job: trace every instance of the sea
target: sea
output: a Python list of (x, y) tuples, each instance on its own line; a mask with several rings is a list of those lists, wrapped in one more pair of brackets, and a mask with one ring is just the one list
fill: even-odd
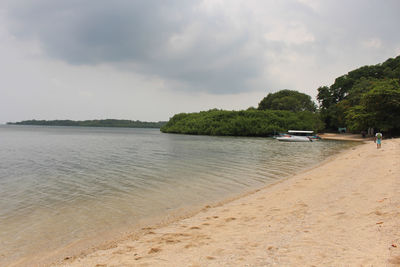
[(196, 211), (207, 205), (214, 205), (266, 186), (298, 172), (316, 165), (338, 152), (355, 146), (354, 142), (332, 141), (323, 141), (300, 143), (279, 142), (272, 138), (240, 137), (221, 137), (169, 134), (163, 134), (157, 129), (26, 126), (0, 125), (0, 267), (15, 263), (25, 263), (39, 255), (42, 260), (55, 251), (63, 251), (62, 258), (73, 250), (97, 245), (110, 239), (138, 231), (146, 225), (153, 225), (175, 219)]

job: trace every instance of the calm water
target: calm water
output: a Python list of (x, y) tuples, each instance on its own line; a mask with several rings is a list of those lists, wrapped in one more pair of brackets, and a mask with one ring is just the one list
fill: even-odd
[(117, 229), (134, 229), (135, 224), (144, 219), (167, 214), (180, 209), (188, 209), (211, 203), (258, 188), (320, 162), (337, 151), (354, 145), (347, 142), (324, 141), (309, 143), (284, 143), (268, 138), (245, 138), (194, 136), (162, 134), (158, 129), (135, 129), (56, 127), (0, 126), (0, 265), (39, 251), (50, 250)]

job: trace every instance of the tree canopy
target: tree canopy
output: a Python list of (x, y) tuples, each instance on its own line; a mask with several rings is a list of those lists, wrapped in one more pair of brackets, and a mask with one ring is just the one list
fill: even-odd
[(380, 64), (369, 66), (363, 66), (337, 78), (331, 86), (322, 86), (318, 88), (318, 94), (317, 99), (319, 103), (321, 117), (328, 129), (335, 130), (339, 127), (347, 127), (353, 131), (358, 131), (365, 130), (370, 127), (394, 134), (400, 134), (400, 114), (399, 110), (400, 104), (399, 98), (400, 90), (400, 55), (395, 58), (391, 58)]
[(400, 130), (400, 84), (398, 79), (391, 79), (387, 80), (380, 80), (372, 82), (367, 93), (362, 94), (358, 104), (350, 107), (346, 113), (347, 122), (351, 129), (358, 130), (362, 130), (370, 127), (374, 127), (382, 131), (387, 132), (397, 131)]
[(230, 111), (214, 109), (195, 113), (182, 113), (174, 115), (160, 130), (166, 133), (176, 133), (202, 135), (218, 135), (241, 136), (269, 136), (277, 132), (282, 132), (290, 129), (319, 131), (323, 129), (324, 125), (315, 111), (315, 105), (310, 96), (296, 91), (287, 90), (283, 90), (272, 94), (268, 94), (260, 103), (258, 109), (250, 106), (247, 110), (235, 111)]
[(162, 127), (161, 131), (167, 133), (177, 133), (201, 135), (218, 135), (241, 136), (268, 136), (278, 132), (287, 131), (288, 129), (311, 130), (318, 131), (323, 129), (324, 125), (319, 119), (318, 114), (307, 111), (295, 113), (290, 111), (270, 110), (261, 111), (252, 109), (239, 111), (231, 111), (212, 109), (214, 110), (204, 111), (196, 113), (184, 113), (178, 114), (172, 117), (167, 124)]
[(258, 110), (286, 110), (294, 112), (307, 111), (313, 112), (316, 110), (316, 106), (309, 95), (293, 90), (289, 90), (285, 89), (274, 93), (270, 93), (265, 97), (261, 101), (258, 106)]

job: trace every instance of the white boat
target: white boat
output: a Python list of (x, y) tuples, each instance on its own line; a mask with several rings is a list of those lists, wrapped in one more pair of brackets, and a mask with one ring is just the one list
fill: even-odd
[(289, 130), (287, 134), (284, 134), (275, 138), (279, 141), (288, 142), (311, 142), (318, 139), (319, 137), (315, 135), (313, 135), (313, 131), (305, 131), (293, 130)]
[(276, 140), (286, 142), (312, 142), (312, 139), (305, 136), (286, 135), (285, 135), (284, 136), (278, 137), (277, 136)]

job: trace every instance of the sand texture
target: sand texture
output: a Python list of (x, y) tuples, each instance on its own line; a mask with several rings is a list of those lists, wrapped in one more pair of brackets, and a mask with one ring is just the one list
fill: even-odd
[(331, 140), (341, 140), (346, 141), (344, 140), (351, 141), (370, 141), (375, 139), (372, 137), (367, 137), (363, 138), (361, 134), (352, 134), (346, 133), (342, 134), (334, 133), (324, 133), (322, 134), (318, 134), (322, 139)]
[(400, 266), (400, 139), (384, 140), (381, 149), (376, 149), (375, 144), (370, 141), (338, 155), (319, 166), (256, 192), (218, 207), (206, 208), (195, 216), (175, 222), (163, 227), (146, 229), (146, 233), (137, 239), (125, 240), (109, 248), (96, 251), (85, 256), (66, 259), (60, 265), (65, 266), (248, 266)]

